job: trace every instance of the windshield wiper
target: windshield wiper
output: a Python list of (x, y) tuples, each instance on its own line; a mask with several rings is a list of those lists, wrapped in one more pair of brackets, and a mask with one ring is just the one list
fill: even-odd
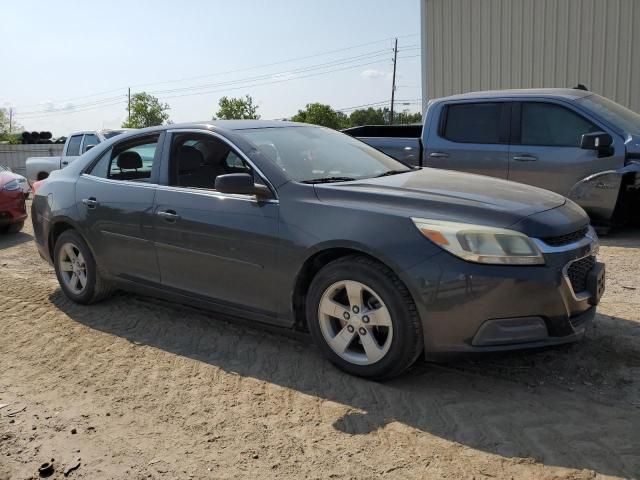
[(356, 180), (355, 178), (343, 176), (334, 176), (330, 177), (326, 177), (314, 179), (306, 180), (302, 181), (301, 183), (311, 184), (324, 183), (340, 182), (347, 181), (352, 181)]
[(390, 170), (388, 171), (375, 176), (374, 178), (376, 178), (388, 176), (397, 174), (406, 173), (412, 171), (412, 169), (408, 169), (406, 170)]

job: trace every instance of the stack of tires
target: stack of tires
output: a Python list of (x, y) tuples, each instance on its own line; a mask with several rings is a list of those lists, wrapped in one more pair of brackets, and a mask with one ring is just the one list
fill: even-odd
[(28, 132), (22, 132), (22, 144), (50, 144), (54, 143), (52, 140), (52, 133), (47, 131), (37, 132), (38, 131)]

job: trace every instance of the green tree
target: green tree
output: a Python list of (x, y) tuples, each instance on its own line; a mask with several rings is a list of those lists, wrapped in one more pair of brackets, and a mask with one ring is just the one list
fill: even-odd
[(304, 110), (299, 110), (298, 113), (291, 117), (292, 122), (293, 121), (308, 123), (327, 127), (335, 129), (340, 129), (348, 127), (349, 125), (348, 117), (343, 113), (333, 109), (328, 105), (317, 103), (310, 103), (312, 104), (307, 104)]
[(158, 98), (145, 92), (135, 93), (131, 98), (130, 118), (121, 124), (123, 128), (143, 128), (153, 126), (161, 125), (169, 121), (169, 115), (167, 112), (170, 108), (167, 103), (161, 103)]
[(401, 112), (394, 114), (394, 124), (413, 124), (422, 122), (422, 117), (421, 113), (417, 112), (410, 112), (407, 108)]
[(219, 100), (219, 110), (213, 118), (213, 120), (216, 120), (216, 116), (220, 119), (258, 119), (261, 117), (257, 113), (258, 106), (253, 104), (253, 99), (250, 95), (246, 95), (244, 98), (240, 97), (236, 98), (229, 98), (225, 96)]
[(6, 109), (0, 108), (0, 141), (12, 143), (21, 143), (21, 132), (23, 131), (23, 127), (14, 120), (9, 120), (9, 114)]
[(388, 123), (389, 114), (389, 110), (387, 107), (383, 108), (378, 108), (368, 107), (370, 108), (354, 110), (349, 116), (349, 122), (350, 126), (375, 125), (384, 125)]

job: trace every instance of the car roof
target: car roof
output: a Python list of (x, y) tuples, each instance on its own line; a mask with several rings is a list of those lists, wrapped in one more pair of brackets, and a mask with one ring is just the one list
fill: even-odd
[(235, 131), (264, 128), (306, 127), (320, 127), (313, 125), (303, 123), (277, 120), (207, 120), (209, 121), (192, 122), (164, 125), (133, 130), (124, 134), (113, 138), (121, 139), (128, 137), (134, 134), (137, 135), (141, 133), (148, 133), (156, 131), (187, 129), (206, 130), (229, 131)]
[(546, 97), (561, 98), (572, 101), (581, 98), (593, 95), (593, 92), (580, 89), (570, 88), (537, 88), (533, 89), (513, 89), (499, 90), (479, 91), (463, 93), (437, 99), (438, 101), (445, 100), (485, 99), (500, 98)]

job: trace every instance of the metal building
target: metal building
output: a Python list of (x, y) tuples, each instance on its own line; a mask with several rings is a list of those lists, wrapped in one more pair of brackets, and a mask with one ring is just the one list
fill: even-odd
[(429, 99), (463, 92), (492, 89), (546, 87), (571, 87), (582, 83), (590, 90), (612, 99), (640, 113), (640, 60), (636, 57), (640, 51), (640, 0), (420, 0), (421, 4), (423, 111)]

